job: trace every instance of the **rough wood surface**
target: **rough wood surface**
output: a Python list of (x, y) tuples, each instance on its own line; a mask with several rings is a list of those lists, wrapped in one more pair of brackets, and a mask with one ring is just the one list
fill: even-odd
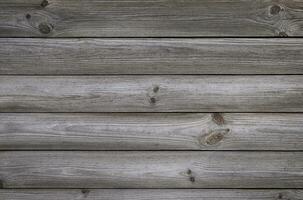
[(74, 151), (65, 151), (61, 152), (55, 151), (16, 151), (2, 151), (0, 154), (0, 178), (3, 188), (122, 188), (261, 188), (303, 188), (303, 152), (245, 152), (227, 151), (221, 152), (217, 151), (213, 152), (209, 151), (200, 152), (196, 151), (190, 151), (186, 152), (182, 151), (173, 152), (157, 151), (153, 152), (131, 151), (88, 151), (84, 152)]
[(150, 113), (144, 114), (135, 113), (119, 114), (58, 114), (0, 113), (0, 150), (75, 150), (303, 150), (303, 114), (274, 114), (232, 113), (194, 114), (187, 113), (181, 114), (154, 114)]
[(145, 200), (200, 200), (207, 200), (303, 200), (303, 190), (260, 190), (228, 189), (224, 190), (220, 189), (152, 189), (84, 189), (70, 189), (66, 190), (54, 189), (47, 190), (47, 189), (34, 190), (30, 189), (23, 189), (15, 190), (9, 189), (11, 190), (0, 190), (0, 199), (3, 200), (75, 200)]
[(46, 39), (2, 38), (0, 41), (0, 74), (41, 74), (45, 75), (54, 74), (90, 74), (94, 75), (111, 74), (303, 74), (303, 40), (299, 39), (237, 39), (233, 38), (225, 39), (52, 39), (44, 40)]
[(68, 37), (145, 37), (212, 36), (303, 36), (303, 2), (295, 0), (221, 0), (216, 1), (210, 0), (192, 0), (188, 1), (180, 0), (134, 0), (130, 1), (112, 0), (108, 1), (98, 0), (92, 0), (83, 2), (82, 0), (26, 0), (1, 0), (0, 5), (0, 36), (5, 37), (10, 37), (14, 36), (23, 37), (31, 36)]
[(3, 112), (303, 112), (303, 76), (294, 75), (292, 76), (41, 76), (0, 76), (0, 111)]

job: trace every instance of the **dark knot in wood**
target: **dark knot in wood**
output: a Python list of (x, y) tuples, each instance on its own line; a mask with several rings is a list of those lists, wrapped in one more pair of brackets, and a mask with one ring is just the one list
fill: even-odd
[(225, 121), (223, 117), (220, 113), (214, 113), (212, 116), (212, 120), (218, 125), (222, 125), (226, 122)]
[(45, 8), (48, 4), (49, 6), (49, 2), (47, 0), (43, 0), (40, 5), (41, 5), (41, 7)]
[(39, 23), (38, 29), (39, 27), (39, 31), (44, 34), (48, 34), (52, 31), (53, 27), (53, 26), (54, 25), (50, 24), (44, 22), (40, 24)]
[(277, 5), (273, 5), (272, 7), (271, 5), (270, 12), (271, 15), (276, 15), (281, 11), (281, 7)]
[(288, 37), (288, 34), (286, 32), (282, 31), (280, 33), (279, 31), (279, 36), (282, 37)]
[(230, 132), (230, 129), (223, 129), (221, 130), (216, 130), (212, 131), (208, 134), (202, 138), (201, 142), (202, 144), (211, 145), (215, 145), (219, 143), (221, 141), (222, 141), (225, 135)]
[(4, 189), (4, 184), (2, 180), (0, 180), (0, 189)]

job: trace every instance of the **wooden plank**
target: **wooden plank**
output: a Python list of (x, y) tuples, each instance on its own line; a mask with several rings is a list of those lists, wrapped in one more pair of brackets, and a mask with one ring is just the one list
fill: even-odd
[(30, 75), (41, 74), (45, 75), (54, 74), (93, 74), (91, 75), (104, 74), (303, 74), (303, 40), (299, 39), (237, 39), (233, 38), (223, 39), (52, 39), (48, 40), (42, 39), (0, 38), (0, 74), (23, 74)]
[(192, 0), (188, 1), (180, 0), (169, 1), (167, 0), (135, 0), (129, 1), (113, 0), (109, 1), (93, 0), (84, 2), (80, 0), (29, 0), (25, 1), (21, 0), (1, 0), (0, 7), (0, 36), (3, 37), (77, 37), (171, 37), (226, 36), (303, 36), (303, 2), (294, 0), (285, 1), (281, 0), (220, 0), (216, 1), (210, 0)]
[(120, 199), (127, 200), (149, 200), (153, 199), (164, 200), (221, 200), (233, 200), (237, 199), (242, 200), (263, 200), (276, 199), (299, 200), (303, 199), (303, 191), (301, 190), (260, 190), (229, 189), (224, 190), (220, 189), (150, 189), (81, 189), (70, 189), (66, 190), (60, 189), (53, 189), (49, 190), (45, 189), (34, 190), (30, 189), (21, 189), (15, 190), (11, 189), (9, 190), (0, 190), (0, 196), (1, 200), (56, 200), (78, 199), (93, 200), (116, 200)]
[(0, 76), (0, 111), (3, 112), (303, 112), (303, 76), (292, 75), (294, 76)]
[(27, 151), (2, 151), (0, 154), (0, 175), (3, 188), (122, 188), (261, 188), (303, 188), (303, 152), (251, 152), (228, 151), (221, 152), (217, 151), (213, 152), (209, 151), (200, 152), (196, 151), (179, 151), (175, 152), (171, 151), (156, 151), (152, 152), (132, 151), (88, 151), (84, 152), (74, 151), (65, 151), (61, 152), (57, 151)]
[(303, 114), (265, 114), (243, 113), (206, 114), (200, 113), (169, 114), (165, 113), (161, 114), (150, 113), (144, 114), (137, 113), (101, 114), (62, 114), (0, 113), (0, 150), (112, 150), (303, 150)]

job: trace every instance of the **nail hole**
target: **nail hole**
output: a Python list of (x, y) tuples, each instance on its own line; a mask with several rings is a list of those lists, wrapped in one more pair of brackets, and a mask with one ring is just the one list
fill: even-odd
[(90, 191), (87, 189), (82, 189), (81, 192), (84, 196), (85, 197), (87, 197)]
[(160, 89), (159, 86), (154, 86), (153, 91), (155, 93), (157, 93), (159, 90)]
[(195, 177), (191, 176), (190, 179), (190, 180), (193, 184), (195, 181)]
[(156, 98), (155, 97), (151, 97), (150, 99), (150, 103), (155, 104), (156, 102)]
[(30, 14), (26, 14), (26, 19), (30, 19), (31, 17), (31, 15)]

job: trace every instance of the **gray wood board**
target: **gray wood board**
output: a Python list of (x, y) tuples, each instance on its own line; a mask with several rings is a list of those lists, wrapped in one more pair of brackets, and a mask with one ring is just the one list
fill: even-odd
[(45, 75), (54, 74), (58, 75), (87, 74), (95, 75), (110, 74), (303, 74), (303, 40), (299, 39), (237, 39), (233, 38), (223, 39), (82, 39), (48, 39), (0, 38), (0, 74), (31, 75)]
[(0, 190), (0, 199), (4, 200), (70, 200), (74, 199), (81, 200), (121, 200), (119, 199), (128, 200), (202, 200), (263, 200), (303, 200), (303, 190), (281, 190), (277, 189), (273, 190), (261, 190), (229, 189), (48, 189), (41, 189), (37, 190), (29, 189), (20, 189), (16, 190), (12, 189), (6, 190)]
[(292, 76), (0, 76), (0, 111), (3, 112), (303, 112), (303, 76), (294, 75)]
[(208, 0), (193, 0), (189, 1), (179, 0), (170, 1), (166, 0), (135, 0), (129, 1), (113, 0), (109, 1), (97, 0), (91, 0), (84, 3), (80, 0), (49, 0), (45, 1), (39, 0), (1, 0), (0, 5), (0, 36), (5, 37), (89, 37), (177, 37), (218, 36), (303, 36), (303, 2), (292, 0), (285, 1), (259, 0), (222, 0), (218, 1)]
[(218, 152), (206, 151), (202, 152), (194, 151), (167, 151), (169, 152), (161, 151), (138, 151), (88, 151), (84, 152), (74, 151), (41, 151), (0, 151), (0, 177), (2, 188), (261, 188), (303, 188), (303, 152), (251, 152), (228, 151)]
[(35, 114), (31, 113), (0, 113), (0, 149), (3, 150), (303, 150), (303, 114), (273, 114), (235, 113), (190, 113), (178, 114), (160, 113), (145, 113), (89, 114), (63, 114), (39, 113)]

